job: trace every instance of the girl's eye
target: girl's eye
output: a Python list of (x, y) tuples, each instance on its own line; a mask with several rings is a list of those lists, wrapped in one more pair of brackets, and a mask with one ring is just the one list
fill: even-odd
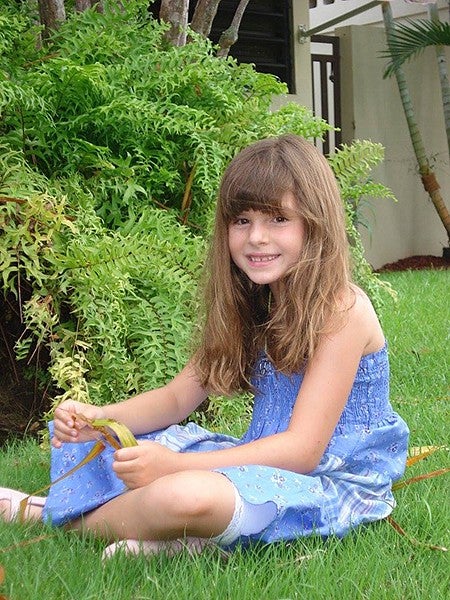
[(274, 217), (274, 221), (277, 223), (283, 223), (289, 220), (284, 216), (280, 215), (278, 215)]
[(247, 224), (249, 220), (247, 218), (243, 217), (238, 217), (234, 220), (234, 224), (239, 225), (243, 225)]

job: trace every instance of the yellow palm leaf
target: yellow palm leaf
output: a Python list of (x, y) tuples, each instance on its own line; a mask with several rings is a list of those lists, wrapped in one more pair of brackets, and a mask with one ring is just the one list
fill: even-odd
[(436, 477), (450, 472), (450, 468), (443, 468), (438, 470), (424, 474), (420, 475), (404, 480), (397, 482), (392, 485), (392, 490), (394, 491), (411, 484), (419, 481)]
[(448, 550), (446, 547), (427, 543), (416, 539), (408, 534), (391, 516), (388, 516), (384, 519), (392, 526), (396, 532), (405, 537), (409, 540), (409, 542), (415, 546), (424, 547), (429, 549), (447, 552)]
[[(91, 428), (95, 430), (104, 437), (107, 442), (116, 449), (123, 447), (128, 447), (137, 446), (138, 444), (136, 439), (129, 429), (123, 424), (111, 419), (89, 419), (81, 414), (76, 414), (74, 417), (75, 420), (81, 421)], [(110, 430), (118, 439), (118, 441), (111, 435)]]
[(443, 449), (447, 449), (447, 447), (443, 445), (438, 446), (423, 446), (413, 447), (409, 449), (408, 456), (406, 463), (406, 466), (411, 466), (435, 453), (437, 451)]

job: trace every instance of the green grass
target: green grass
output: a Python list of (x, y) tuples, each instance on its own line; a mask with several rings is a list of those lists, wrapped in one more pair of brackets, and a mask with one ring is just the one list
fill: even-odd
[[(36, 525), (0, 524), (1, 553), (0, 564), (5, 568), (5, 581), (0, 590), (9, 600), (168, 600), (236, 599), (251, 600), (429, 600), (447, 600), (450, 582), (448, 554), (413, 545), (394, 531), (386, 521), (360, 529), (342, 541), (310, 539), (243, 552), (237, 550), (226, 558), (217, 551), (209, 551), (195, 558), (182, 555), (171, 559), (162, 556), (151, 559), (117, 556), (105, 564), (101, 563), (102, 543), (94, 539)], [(390, 281), (399, 294), (398, 303), (387, 303), (382, 318), (390, 349), (392, 376), (392, 402), (411, 427), (411, 446), (448, 443), (449, 403), (448, 363), (450, 271), (383, 274), (383, 278)], [(411, 485), (396, 492), (398, 504), (393, 516), (410, 535), (424, 542), (450, 546), (449, 476), (445, 476)], [(3, 486), (20, 487), (31, 492), (47, 482), (48, 453), (29, 441), (6, 448), (0, 454), (0, 481)], [(449, 465), (448, 451), (440, 451), (407, 471), (412, 476)], [(25, 542), (43, 534), (50, 537), (25, 546)]]

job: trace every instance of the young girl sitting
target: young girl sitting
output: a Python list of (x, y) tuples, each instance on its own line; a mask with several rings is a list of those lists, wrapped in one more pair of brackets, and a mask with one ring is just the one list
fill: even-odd
[[(79, 412), (89, 418), (110, 418), (126, 424), (139, 439), (139, 446), (103, 452), (99, 457), (51, 488), (48, 498), (32, 497), (28, 502), (26, 517), (81, 530), (91, 530), (111, 543), (107, 556), (119, 547), (128, 552), (174, 552), (182, 545), (198, 550), (206, 542), (226, 547), (258, 541), (267, 543), (315, 534), (343, 536), (355, 526), (387, 517), (395, 505), (390, 486), (404, 471), (408, 437), (407, 426), (389, 404), (389, 370), (386, 344), (377, 316), (367, 296), (350, 281), (343, 206), (334, 176), (325, 158), (309, 143), (292, 134), (258, 141), (235, 156), (224, 174), (219, 194), (215, 227), (208, 263), (209, 277), (205, 292), (205, 321), (199, 346), (187, 366), (169, 384), (113, 405), (98, 407), (67, 400), (55, 410), (52, 432), (52, 480), (64, 474), (88, 453), (95, 435), (72, 417)], [(210, 394), (230, 395), (247, 390), (254, 392), (253, 418), (242, 439), (210, 432), (192, 423), (179, 426)], [(23, 493), (3, 488), (0, 492), (0, 512), (5, 520), (15, 519)]]

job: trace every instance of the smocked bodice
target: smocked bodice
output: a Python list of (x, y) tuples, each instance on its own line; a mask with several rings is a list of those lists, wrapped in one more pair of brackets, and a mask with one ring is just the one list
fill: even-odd
[[(373, 427), (392, 414), (392, 409), (389, 402), (389, 367), (386, 344), (381, 350), (362, 357), (358, 367), (353, 386), (335, 431), (336, 434)], [(289, 376), (277, 372), (268, 358), (262, 354), (255, 367), (252, 382), (256, 390), (252, 420), (241, 442), (245, 442), (286, 430), (288, 426), (292, 412), (303, 378), (303, 374), (296, 374)]]

